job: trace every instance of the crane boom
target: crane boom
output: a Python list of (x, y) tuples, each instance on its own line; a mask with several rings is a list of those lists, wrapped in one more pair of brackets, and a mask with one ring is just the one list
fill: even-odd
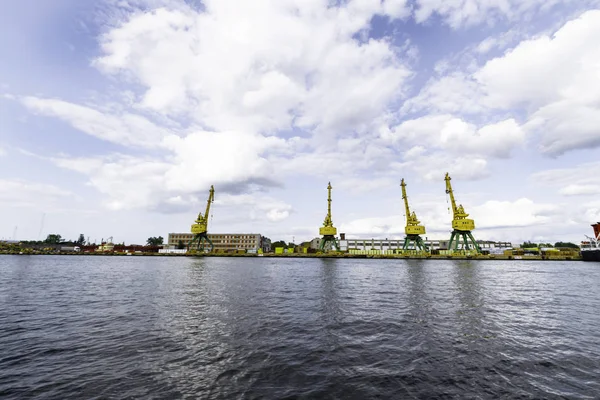
[(446, 193), (449, 194), (450, 199), (452, 207), (453, 215), (455, 218), (457, 213), (457, 208), (452, 188), (451, 183), (451, 179), (448, 173), (447, 172), (445, 176), (446, 188)]
[(204, 252), (204, 244), (207, 243), (211, 246), (209, 251), (213, 251), (214, 246), (207, 233), (208, 227), (210, 208), (211, 204), (214, 200), (214, 186), (211, 185), (204, 216), (200, 211), (197, 217), (194, 224), (191, 225), (191, 232), (193, 237), (188, 244), (188, 249), (195, 251), (199, 251)]
[(209, 197), (208, 197), (206, 209), (204, 217), (205, 216), (207, 228), (208, 226), (208, 218), (210, 210), (211, 203), (214, 201), (214, 187), (212, 184), (209, 193)]
[(406, 184), (402, 178), (401, 182), (402, 192), (402, 197), (404, 201), (405, 206), (406, 218), (406, 222), (405, 233), (408, 235), (418, 235), (425, 234), (425, 227), (421, 225), (414, 211), (411, 214), (406, 191)]
[(452, 207), (453, 215), (454, 219), (464, 219), (470, 215), (465, 213), (464, 209), (462, 205), (457, 206), (450, 181), (452, 180), (447, 172), (445, 176), (446, 186), (446, 193), (449, 195)]
[(204, 215), (200, 212), (197, 218), (191, 228), (191, 232), (195, 234), (207, 233), (208, 223), (208, 218), (210, 210), (210, 206), (214, 199), (214, 187), (215, 186), (211, 185), (207, 202), (206, 210)]
[(452, 180), (447, 172), (445, 176), (446, 188), (446, 193), (450, 196), (451, 206), (452, 204), (453, 218), (452, 225), (453, 229), (461, 231), (471, 231), (475, 229), (475, 224), (473, 219), (468, 219), (469, 214), (465, 212), (462, 204), (456, 205), (456, 203), (450, 181)]
[(406, 189), (405, 190), (406, 185), (403, 178), (401, 179), (402, 195), (402, 199), (404, 200), (407, 223), (410, 215), (410, 211), (408, 202), (407, 198)]

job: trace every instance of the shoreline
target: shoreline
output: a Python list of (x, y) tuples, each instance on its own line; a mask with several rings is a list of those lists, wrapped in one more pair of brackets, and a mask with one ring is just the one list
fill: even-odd
[(238, 254), (234, 253), (228, 254), (224, 253), (214, 254), (208, 253), (202, 254), (147, 253), (101, 253), (47, 252), (33, 252), (29, 253), (17, 252), (0, 252), (0, 255), (10, 255), (33, 256), (41, 255), (64, 256), (111, 256), (160, 257), (226, 257), (281, 258), (325, 258), (348, 259), (392, 259), (427, 260), (495, 260), (518, 261), (583, 261), (581, 256), (544, 256), (538, 255), (526, 256), (489, 254), (491, 255), (467, 255), (461, 254), (447, 255), (425, 255), (379, 254), (366, 255), (362, 254), (333, 253), (317, 254), (313, 253), (305, 254), (301, 253), (285, 254), (266, 253), (261, 255), (257, 254)]

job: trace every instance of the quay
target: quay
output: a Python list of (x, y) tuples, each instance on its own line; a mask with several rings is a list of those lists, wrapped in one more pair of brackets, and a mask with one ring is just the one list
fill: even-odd
[(134, 253), (116, 252), (72, 252), (50, 251), (0, 251), (0, 255), (57, 255), (80, 256), (105, 256), (166, 257), (247, 257), (282, 258), (330, 258), (353, 259), (395, 259), (440, 260), (498, 260), (523, 261), (534, 260), (538, 261), (542, 260), (553, 261), (582, 261), (582, 255), (574, 252), (566, 254), (554, 254), (550, 255), (546, 254), (537, 255), (531, 254), (518, 255), (510, 254), (482, 254), (478, 253), (470, 254), (462, 254), (458, 253), (448, 254), (432, 254), (428, 253), (420, 254), (356, 254), (337, 252), (309, 253), (261, 253), (263, 254), (241, 252), (237, 253), (220, 253), (216, 252), (202, 253), (189, 252), (183, 253), (169, 253), (147, 252)]

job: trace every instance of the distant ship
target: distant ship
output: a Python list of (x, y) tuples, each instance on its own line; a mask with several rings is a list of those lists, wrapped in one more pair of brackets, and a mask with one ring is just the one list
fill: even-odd
[(594, 232), (594, 237), (590, 237), (586, 235), (588, 240), (581, 242), (581, 253), (583, 261), (595, 261), (600, 262), (600, 222), (592, 225)]

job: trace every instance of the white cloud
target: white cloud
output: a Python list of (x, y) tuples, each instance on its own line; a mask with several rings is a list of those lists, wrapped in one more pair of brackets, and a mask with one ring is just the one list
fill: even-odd
[(522, 146), (525, 142), (525, 133), (513, 118), (486, 125), (479, 128), (461, 119), (447, 114), (442, 115), (430, 115), (415, 119), (404, 121), (397, 126), (382, 132), (381, 139), (399, 149), (406, 149), (403, 154), (403, 161), (395, 164), (395, 170), (409, 168), (416, 172), (421, 177), (427, 180), (436, 180), (446, 172), (461, 179), (473, 180), (485, 178), (489, 175), (487, 158), (509, 158), (513, 149)]
[[(60, 100), (31, 97), (21, 98), (22, 103), (32, 111), (64, 120), (77, 129), (100, 139), (136, 148), (142, 146), (154, 149), (151, 156), (118, 154), (90, 157), (50, 156), (55, 165), (88, 175), (90, 185), (106, 196), (106, 206), (114, 210), (138, 208), (176, 210), (212, 184), (219, 185), (224, 191), (238, 192), (248, 185), (277, 185), (273, 178), (275, 165), (281, 172), (319, 174), (328, 170), (344, 173), (371, 168), (386, 168), (394, 153), (376, 141), (370, 142), (366, 136), (358, 140), (353, 138), (356, 132), (364, 134), (380, 123), (379, 118), (391, 101), (403, 95), (402, 85), (411, 73), (401, 55), (412, 51), (409, 45), (396, 49), (387, 38), (365, 40), (361, 33), (370, 29), (370, 19), (377, 14), (403, 19), (410, 12), (403, 0), (353, 0), (335, 7), (322, 0), (305, 1), (300, 8), (294, 1), (261, 1), (245, 4), (233, 1), (206, 1), (203, 13), (176, 1), (148, 3), (144, 0), (118, 5), (118, 21), (100, 37), (102, 54), (92, 62), (101, 71), (143, 91), (135, 94), (128, 90), (123, 96), (123, 103), (115, 106), (83, 106)], [(275, 221), (287, 218), (291, 209), (273, 206), (264, 211), (267, 219)], [(303, 131), (305, 138), (281, 139), (271, 135), (291, 128)], [(169, 129), (183, 120), (204, 128)], [(126, 111), (131, 106), (136, 112)], [(152, 120), (141, 115), (152, 115)]]
[(356, 237), (362, 238), (369, 237), (377, 238), (386, 237), (390, 239), (404, 238), (404, 227), (405, 223), (402, 216), (392, 216), (388, 217), (374, 217), (357, 219), (341, 224), (337, 231), (345, 233), (351, 238)]
[(471, 217), (475, 219), (477, 228), (502, 228), (521, 227), (545, 224), (551, 222), (553, 217), (560, 213), (561, 209), (559, 205), (551, 204), (537, 204), (531, 200), (526, 198), (522, 198), (515, 201), (488, 201), (481, 205), (470, 208)]
[(423, 143), (427, 143), (430, 148), (439, 148), (458, 155), (470, 154), (503, 158), (508, 158), (513, 148), (520, 146), (524, 143), (525, 135), (521, 128), (514, 119), (509, 119), (478, 128), (474, 125), (449, 115), (430, 115), (416, 119), (405, 121), (390, 131), (382, 134), (382, 138), (401, 145)]
[(523, 41), (503, 56), (490, 60), (473, 76), (481, 85), (486, 94), (486, 102), (489, 106), (497, 108), (508, 108), (520, 104), (524, 104), (537, 108), (576, 96), (585, 101), (597, 99), (598, 94), (594, 87), (590, 88), (589, 84), (597, 79), (597, 63), (600, 56), (600, 50), (597, 49), (596, 40), (600, 32), (600, 9), (585, 13), (577, 19), (568, 22), (552, 36), (546, 35)]
[[(272, 167), (266, 160), (256, 155), (255, 146), (261, 146), (260, 142), (275, 139), (259, 137), (252, 143), (241, 141), (235, 132), (231, 132), (231, 138), (224, 133), (198, 132), (184, 139), (176, 138), (167, 141), (174, 155), (166, 159), (142, 158), (124, 155), (116, 155), (94, 158), (80, 158), (54, 157), (49, 159), (58, 166), (81, 173), (89, 177), (88, 184), (106, 196), (104, 203), (109, 210), (129, 210), (138, 208), (168, 213), (194, 210), (205, 201), (206, 193), (210, 185), (214, 185), (217, 193), (215, 202), (217, 206), (247, 208), (244, 219), (265, 218), (270, 221), (277, 222), (286, 219), (293, 210), (291, 205), (262, 194), (251, 194), (257, 188), (253, 183), (272, 185)], [(195, 135), (208, 137), (201, 145), (193, 142), (198, 139)]]
[(530, 17), (534, 11), (541, 10), (548, 10), (558, 4), (565, 4), (574, 3), (574, 0), (415, 0), (417, 7), (415, 14), (415, 18), (417, 22), (424, 22), (430, 18), (433, 14), (437, 14), (442, 17), (445, 22), (454, 29), (484, 23), (491, 25), (502, 19), (508, 20), (521, 19), (526, 19)]
[(538, 172), (531, 175), (530, 181), (553, 187), (558, 189), (558, 193), (567, 196), (595, 195), (600, 193), (600, 186), (598, 182), (597, 172), (600, 168), (600, 162), (594, 162), (577, 165), (573, 167), (547, 170)]
[[(600, 201), (593, 201), (582, 204), (580, 208), (577, 209), (577, 213), (576, 215), (580, 216), (579, 221), (580, 223), (588, 225), (596, 222), (600, 222)], [(590, 230), (591, 233), (591, 227)]]
[(336, 180), (336, 186), (342, 189), (348, 189), (351, 193), (372, 192), (379, 189), (392, 187), (399, 184), (398, 178), (394, 177), (384, 176), (378, 177), (342, 176), (340, 180)]
[(279, 222), (288, 218), (293, 211), (293, 207), (284, 202), (263, 194), (248, 194), (234, 195), (226, 193), (222, 195), (219, 195), (215, 201), (216, 205), (227, 207), (238, 212), (242, 209), (245, 215), (243, 217), (251, 220), (262, 219), (266, 218), (269, 222)]
[(206, 1), (205, 13), (160, 9), (138, 14), (103, 36), (101, 43), (104, 54), (94, 62), (105, 73), (125, 75), (139, 82), (145, 89), (141, 106), (172, 115), (189, 114), (199, 122), (216, 130), (241, 129), (258, 132), (269, 132), (295, 125), (306, 128), (318, 127), (322, 130), (337, 132), (367, 123), (379, 114), (389, 101), (402, 93), (401, 86), (410, 73), (387, 40), (370, 40), (361, 44), (352, 36), (368, 27), (372, 16), (386, 11), (399, 15), (401, 2), (391, 1), (382, 4), (377, 0), (351, 1), (341, 7), (329, 7), (326, 1), (315, 0), (303, 3), (301, 8), (293, 1), (259, 1), (246, 4), (230, 0)]
[(383, 10), (384, 14), (389, 16), (393, 18), (397, 18), (402, 19), (407, 17), (411, 15), (411, 9), (408, 3), (408, 0), (383, 0)]
[(512, 112), (520, 109), (524, 110), (528, 120), (523, 126), (526, 131), (538, 135), (540, 150), (548, 155), (559, 155), (570, 150), (600, 146), (600, 87), (598, 83), (598, 66), (600, 62), (600, 49), (597, 45), (597, 39), (600, 35), (600, 10), (592, 10), (567, 23), (552, 36), (544, 35), (523, 41), (502, 56), (492, 59), (472, 74), (456, 71), (427, 83), (420, 93), (405, 104), (403, 110), (414, 112), (425, 109), (434, 112), (447, 112), (471, 114), (484, 113), (500, 110), (504, 112)]
[(79, 130), (99, 139), (131, 147), (157, 147), (161, 145), (161, 141), (169, 132), (165, 129), (158, 127), (144, 117), (130, 113), (124, 113), (117, 116), (104, 113), (91, 108), (55, 99), (45, 99), (34, 97), (25, 97), (20, 100), (24, 105), (33, 111), (41, 114), (60, 118)]
[(414, 170), (420, 176), (424, 179), (431, 181), (442, 180), (447, 171), (453, 178), (468, 180), (478, 180), (489, 176), (490, 173), (487, 168), (488, 164), (487, 160), (483, 158), (473, 157), (460, 157), (454, 156), (441, 152), (434, 152), (430, 154), (414, 158), (406, 162), (406, 166)]
[(476, 81), (472, 80), (468, 75), (463, 72), (450, 72), (443, 76), (438, 78), (431, 78), (420, 91), (417, 95), (407, 100), (401, 107), (401, 112), (406, 113), (413, 113), (425, 110), (435, 113), (450, 113), (477, 114), (488, 110), (480, 100), (480, 89)]
[[(218, 182), (222, 184), (237, 184), (245, 182), (260, 180), (264, 182), (272, 181), (272, 165), (262, 155), (268, 148), (283, 145), (285, 141), (273, 137), (267, 138), (260, 135), (254, 135), (243, 132), (229, 131), (231, 132), (196, 132), (183, 138), (172, 136), (165, 141), (168, 148), (174, 152), (175, 156), (171, 161), (173, 165), (165, 175), (167, 190), (176, 191), (191, 192), (208, 186), (213, 182)], [(195, 178), (190, 180), (190, 173)]]
[(600, 194), (600, 185), (596, 184), (571, 184), (559, 189), (559, 193), (567, 196), (586, 195), (591, 195)]
[(16, 180), (0, 179), (0, 203), (12, 207), (27, 207), (38, 206), (45, 203), (52, 203), (68, 197), (74, 197), (72, 192), (59, 188), (53, 185), (46, 184), (21, 180)]

